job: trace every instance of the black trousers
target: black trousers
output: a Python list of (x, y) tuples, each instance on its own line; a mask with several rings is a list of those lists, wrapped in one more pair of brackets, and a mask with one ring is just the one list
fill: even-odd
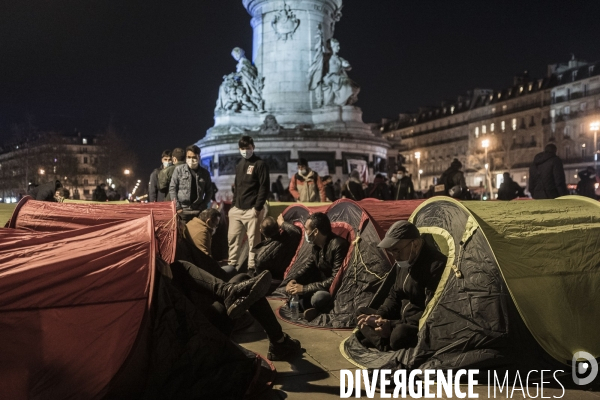
[[(245, 274), (240, 274), (231, 279), (229, 283), (222, 280), (190, 263), (174, 262), (171, 266), (174, 281), (183, 287), (186, 293), (193, 293), (200, 294), (199, 302), (204, 305), (203, 311), (215, 326), (221, 329), (230, 325), (222, 319), (230, 320), (227, 316), (225, 307), (221, 307), (224, 300), (227, 295), (227, 290), (228, 286), (249, 279), (249, 276)], [(268, 337), (271, 342), (276, 342), (283, 337), (283, 331), (267, 300), (263, 297), (253, 304), (249, 309), (250, 314), (256, 319), (266, 332)], [(231, 333), (230, 328), (228, 333), (222, 330), (227, 335)]]
[[(389, 338), (383, 338), (377, 333), (373, 327), (366, 325), (361, 328), (357, 335), (362, 344), (368, 347), (374, 347), (381, 351), (394, 351), (408, 348), (415, 347), (418, 341), (418, 326), (411, 325), (403, 323), (397, 320), (390, 320), (391, 328), (391, 334)], [(366, 307), (361, 307), (357, 312), (357, 317), (361, 314), (376, 315), (377, 311)]]

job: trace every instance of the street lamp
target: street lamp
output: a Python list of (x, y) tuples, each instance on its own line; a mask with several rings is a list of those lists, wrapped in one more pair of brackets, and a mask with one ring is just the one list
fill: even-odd
[(420, 168), (420, 158), (421, 154), (420, 152), (416, 152), (415, 151), (414, 156), (417, 161), (418, 177), (419, 186), (419, 190), (421, 190), (421, 177), (422, 171)]
[(128, 186), (129, 176), (131, 173), (132, 172), (128, 169), (126, 169), (125, 168), (124, 173), (126, 177), (126, 196), (128, 199)]
[(40, 169), (39, 172), (40, 175), (44, 175), (45, 174), (45, 170), (44, 169)]
[(595, 132), (594, 133), (594, 166), (596, 172), (597, 170), (598, 153), (597, 140), (597, 133), (600, 128), (600, 121), (595, 121), (590, 124), (590, 129)]
[(489, 170), (488, 157), (488, 148), (490, 144), (490, 143), (489, 139), (485, 139), (483, 140), (482, 141), (482, 147), (484, 148), (485, 154), (485, 170), (486, 180), (489, 191), (490, 197), (488, 198), (492, 199), (492, 194), (491, 175)]

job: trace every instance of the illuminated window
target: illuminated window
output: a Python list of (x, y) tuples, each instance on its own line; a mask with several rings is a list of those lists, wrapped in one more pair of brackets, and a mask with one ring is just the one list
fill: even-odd
[(83, 138), (82, 141), (83, 144), (88, 144), (88, 142), (86, 138)]
[(475, 127), (475, 137), (478, 138), (479, 134), (479, 127)]
[(495, 128), (495, 124), (493, 123), (491, 123), (490, 126), (490, 132), (494, 132)]
[(507, 109), (507, 105), (503, 105), (502, 108), (503, 111), (506, 111)]
[(514, 132), (517, 128), (517, 120), (518, 119), (514, 118), (512, 120), (512, 129)]
[(505, 125), (505, 121), (501, 121), (501, 128), (502, 132), (504, 132), (506, 128)]
[(455, 106), (451, 106), (450, 110), (451, 114), (453, 114), (455, 109)]
[(483, 125), (482, 128), (482, 134), (486, 134), (487, 133), (487, 129), (486, 125)]

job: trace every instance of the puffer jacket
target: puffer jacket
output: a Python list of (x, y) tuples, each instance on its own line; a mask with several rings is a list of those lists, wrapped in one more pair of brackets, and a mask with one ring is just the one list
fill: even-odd
[(326, 202), (326, 197), (325, 188), (318, 174), (315, 171), (311, 170), (306, 176), (296, 173), (290, 181), (289, 190), (293, 197), (301, 202)]
[(209, 172), (200, 165), (196, 172), (196, 181), (197, 197), (192, 204), (191, 199), (192, 182), (193, 176), (187, 164), (179, 164), (173, 171), (169, 188), (169, 194), (171, 199), (175, 199), (177, 210), (205, 210), (211, 199), (213, 190), (212, 183)]
[(317, 291), (328, 291), (334, 280), (347, 255), (350, 246), (349, 242), (341, 237), (331, 233), (328, 237), (326, 242), (323, 248), (313, 245), (312, 256), (308, 262), (302, 267), (297, 270), (292, 276), (287, 278), (288, 281), (295, 280), (304, 286), (303, 293), (306, 294), (313, 293)]
[(566, 184), (564, 168), (562, 162), (558, 156), (552, 152), (545, 151), (537, 154), (534, 158), (534, 161), (529, 171), (530, 180), (529, 183), (529, 191), (534, 199), (552, 199), (569, 194)]
[(268, 269), (271, 272), (273, 279), (282, 280), (285, 272), (295, 254), (301, 239), (302, 231), (294, 225), (288, 222), (284, 222), (279, 233), (275, 236), (267, 239), (261, 242), (254, 247), (255, 254), (255, 266), (257, 274)]
[(446, 264), (447, 257), (424, 241), (419, 255), (411, 267), (403, 267), (395, 266), (397, 273), (395, 283), (383, 304), (379, 307), (377, 314), (389, 320), (398, 320), (402, 323), (417, 326), (427, 304), (433, 298)]

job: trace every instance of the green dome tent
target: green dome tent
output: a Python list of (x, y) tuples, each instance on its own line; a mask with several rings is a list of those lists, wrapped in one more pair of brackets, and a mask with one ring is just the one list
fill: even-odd
[[(399, 368), (423, 368), (445, 369), (468, 368), (523, 368), (541, 363), (569, 365), (576, 351), (585, 351), (598, 358), (600, 354), (598, 328), (600, 317), (600, 203), (578, 196), (568, 196), (554, 200), (498, 202), (459, 202), (446, 197), (437, 197), (427, 201), (414, 211), (410, 219), (429, 240), (433, 240), (448, 257), (448, 262), (436, 292), (419, 323), (418, 345), (414, 348), (385, 353), (367, 349), (352, 335), (341, 343), (340, 350), (347, 359), (361, 368), (376, 368), (393, 363)], [(395, 277), (391, 275), (371, 304), (375, 309), (379, 306)]]

